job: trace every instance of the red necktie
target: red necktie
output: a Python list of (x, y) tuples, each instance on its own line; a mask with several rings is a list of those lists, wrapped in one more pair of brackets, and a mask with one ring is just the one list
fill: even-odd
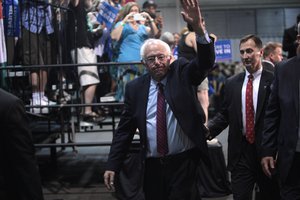
[(251, 73), (248, 77), (248, 80), (246, 90), (246, 137), (247, 141), (251, 144), (253, 144), (255, 139), (254, 130), (254, 115), (253, 96), (253, 76)]
[(157, 101), (157, 108), (156, 119), (157, 139), (157, 152), (162, 156), (166, 155), (168, 152), (168, 145), (167, 132), (166, 113), (166, 105), (163, 88), (165, 86), (161, 83), (158, 83), (157, 86), (158, 86)]

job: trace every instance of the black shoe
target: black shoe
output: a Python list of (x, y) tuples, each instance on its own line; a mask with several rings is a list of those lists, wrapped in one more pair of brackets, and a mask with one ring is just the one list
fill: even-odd
[(83, 114), (81, 114), (82, 120), (88, 122), (98, 123), (103, 121), (104, 119), (105, 121), (105, 117), (102, 116), (97, 114), (98, 113), (92, 112), (91, 113)]

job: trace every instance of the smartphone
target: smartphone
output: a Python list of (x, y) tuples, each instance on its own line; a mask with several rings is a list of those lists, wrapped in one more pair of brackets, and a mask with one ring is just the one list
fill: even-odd
[(133, 17), (135, 21), (141, 21), (146, 19), (139, 13), (136, 14), (135, 13)]

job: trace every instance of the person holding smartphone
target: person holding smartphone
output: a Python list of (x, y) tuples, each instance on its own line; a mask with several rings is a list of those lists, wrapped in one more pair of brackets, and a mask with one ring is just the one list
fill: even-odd
[[(154, 1), (150, 0), (151, 1), (145, 1), (143, 4), (143, 11), (146, 12), (153, 18), (156, 25), (158, 29), (158, 31), (156, 35), (155, 36), (157, 39), (161, 37), (163, 25), (163, 20), (162, 16), (158, 14), (157, 5)], [(146, 25), (148, 25), (147, 22)]]
[[(118, 50), (116, 61), (119, 62), (139, 62), (141, 58), (140, 57), (140, 49), (145, 40), (157, 34), (158, 30), (156, 26), (152, 17), (148, 13), (144, 12), (140, 13), (140, 10), (138, 4), (134, 2), (129, 2), (124, 6), (120, 12), (118, 17), (117, 22), (112, 30), (111, 35), (112, 40), (115, 44), (115, 49)], [(119, 101), (123, 101), (124, 88), (127, 82), (144, 73), (144, 69), (142, 65), (123, 65), (117, 69), (116, 81), (118, 86), (115, 98)], [(150, 26), (145, 26), (144, 23), (146, 22), (150, 23)]]

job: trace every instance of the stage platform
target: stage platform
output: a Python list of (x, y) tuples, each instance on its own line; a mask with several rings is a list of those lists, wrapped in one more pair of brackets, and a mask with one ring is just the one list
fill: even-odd
[[(107, 191), (103, 183), (103, 179), (102, 177), (105, 169), (105, 165), (110, 147), (108, 146), (88, 146), (86, 147), (76, 147), (75, 151), (70, 147), (58, 148), (56, 156), (57, 156), (56, 163), (53, 163), (49, 156), (50, 152), (49, 148), (43, 148), (41, 149), (37, 148), (37, 156), (40, 168), (42, 179), (43, 189), (45, 200), (114, 200), (116, 199), (111, 192)], [(76, 133), (76, 141), (85, 143), (93, 141), (94, 142), (100, 141), (108, 144), (112, 140), (112, 135), (110, 131), (104, 132), (96, 132), (80, 132)], [(219, 140), (223, 145), (224, 153), (226, 156), (226, 150), (224, 146), (226, 146), (227, 130), (219, 138)], [(228, 195), (220, 198), (204, 198), (202, 199), (219, 200), (232, 200), (232, 196)], [(56, 143), (60, 143), (59, 138)]]

